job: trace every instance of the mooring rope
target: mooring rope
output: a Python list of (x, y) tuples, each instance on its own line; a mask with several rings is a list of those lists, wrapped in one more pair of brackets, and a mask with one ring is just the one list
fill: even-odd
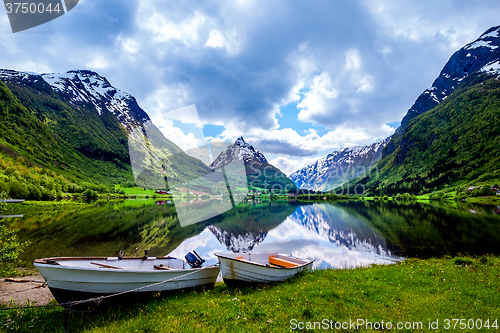
[(158, 285), (178, 279), (201, 271), (210, 268), (215, 267), (219, 264), (213, 264), (187, 273), (176, 277), (159, 282), (149, 285), (144, 286), (129, 290), (117, 293), (84, 300), (67, 302), (65, 303), (42, 305), (35, 305), (15, 307), (4, 308), (0, 308), (0, 310), (12, 310), (33, 308), (62, 306), (63, 307), (69, 307), (86, 303), (90, 302), (94, 302), (99, 305), (102, 300), (140, 290)]

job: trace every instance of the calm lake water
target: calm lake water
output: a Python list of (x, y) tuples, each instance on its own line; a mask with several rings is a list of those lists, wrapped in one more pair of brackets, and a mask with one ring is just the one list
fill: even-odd
[[(169, 255), (181, 258), (189, 251), (196, 250), (209, 264), (217, 261), (214, 252), (275, 252), (290, 253), (298, 257), (316, 259), (315, 267), (329, 267), (340, 268), (364, 265), (392, 263), (406, 257), (419, 257), (440, 256), (446, 254), (500, 254), (500, 219), (498, 206), (477, 206), (450, 204), (399, 203), (388, 202), (343, 201), (332, 203), (272, 202), (253, 204), (242, 204), (223, 214), (202, 222), (183, 227), (179, 224), (174, 207), (166, 202), (156, 202), (152, 200), (129, 200), (119, 203), (97, 203), (96, 207), (81, 209), (72, 208), (63, 211), (25, 214), (22, 218), (3, 219), (0, 223), (7, 223), (11, 228), (18, 229), (21, 240), (30, 240), (31, 244), (22, 255), (22, 259), (30, 261), (36, 258), (59, 256), (117, 256), (119, 250), (124, 250), (126, 256), (143, 254), (144, 249), (150, 249), (149, 256)], [(217, 202), (203, 202), (199, 205), (217, 205)]]

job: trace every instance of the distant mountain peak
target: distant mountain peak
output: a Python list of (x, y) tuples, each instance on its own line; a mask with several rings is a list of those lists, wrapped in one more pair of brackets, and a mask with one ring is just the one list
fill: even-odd
[(213, 169), (215, 169), (228, 164), (235, 159), (244, 160), (245, 164), (249, 164), (253, 162), (262, 163), (268, 163), (268, 162), (264, 155), (259, 151), (255, 149), (252, 145), (248, 143), (244, 140), (243, 136), (240, 136), (233, 144), (229, 145), (227, 149), (220, 154), (213, 162), (210, 167)]
[(240, 136), (237, 140), (236, 138), (235, 144), (239, 145), (240, 146), (248, 145), (244, 139), (243, 136)]

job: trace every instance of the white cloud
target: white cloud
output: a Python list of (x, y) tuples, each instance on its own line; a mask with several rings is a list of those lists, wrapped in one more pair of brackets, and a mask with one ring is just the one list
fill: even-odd
[(167, 85), (163, 85), (159, 87), (154, 91), (150, 93), (146, 100), (142, 104), (144, 108), (150, 116), (160, 116), (166, 113), (183, 107), (191, 104), (189, 101), (189, 87), (183, 84), (179, 83), (177, 84)]
[(384, 29), (384, 33), (393, 37), (406, 39), (415, 42), (420, 43), (433, 40), (437, 37), (442, 37), (446, 44), (439, 45), (449, 50), (455, 50), (478, 37), (478, 31), (481, 31), (481, 20), (475, 20), (471, 18), (477, 14), (481, 13), (485, 19), (491, 18), (494, 14), (487, 9), (489, 5), (487, 1), (480, 3), (470, 3), (465, 5), (451, 6), (447, 3), (437, 3), (434, 1), (402, 2), (397, 0), (364, 0), (362, 1), (378, 24)]
[(104, 69), (110, 66), (111, 62), (102, 55), (96, 55), (88, 61), (85, 65), (85, 67), (94, 70), (99, 70)]
[(324, 115), (330, 111), (331, 111), (331, 103), (338, 95), (338, 91), (332, 86), (332, 82), (328, 73), (324, 72), (313, 78), (313, 83), (309, 91), (306, 92), (301, 102), (297, 106), (300, 110), (298, 115), (298, 119), (305, 122), (311, 122), (316, 115)]
[(361, 69), (361, 62), (362, 64), (361, 58), (359, 54), (359, 51), (355, 49), (351, 49), (346, 52), (345, 66), (344, 64), (344, 67), (345, 71), (357, 71)]
[(193, 131), (186, 134), (179, 128), (174, 126), (174, 122), (170, 119), (165, 118), (160, 116), (155, 117), (151, 117), (152, 122), (154, 123), (167, 139), (168, 139), (185, 151), (193, 148), (198, 147), (204, 144), (203, 140), (197, 138)]
[[(23, 63), (20, 66), (21, 69), (22, 67), (22, 71), (38, 73), (40, 74), (43, 73), (47, 73), (51, 72), (51, 68), (48, 64), (41, 62), (28, 61)], [(19, 68), (14, 68), (17, 69)]]
[(268, 163), (278, 168), (288, 176), (292, 173), (308, 165), (313, 163), (321, 157), (314, 157), (298, 159), (291, 159), (284, 157), (278, 157), (271, 160), (270, 159)]
[(120, 36), (117, 39), (117, 41), (123, 50), (128, 53), (134, 54), (138, 52), (139, 48), (139, 43), (138, 41), (133, 39), (134, 38), (127, 38)]
[(205, 44), (205, 46), (215, 48), (224, 48), (226, 43), (225, 37), (218, 31), (216, 30), (212, 30), (211, 32), (210, 30), (209, 38)]
[(365, 76), (359, 79), (359, 86), (357, 92), (369, 93), (374, 91), (374, 87), (372, 81), (373, 81), (371, 77), (369, 76)]
[[(265, 154), (271, 154), (285, 156), (314, 156), (317, 152), (326, 150), (331, 151), (347, 146), (362, 145), (370, 144), (378, 140), (383, 139), (393, 134), (395, 129), (387, 125), (383, 125), (378, 127), (372, 126), (367, 128), (361, 127), (339, 127), (321, 136), (315, 131), (310, 129), (307, 134), (303, 135), (290, 128), (276, 129), (269, 131), (256, 128), (243, 134), (245, 140), (253, 144), (255, 148), (261, 151)], [(237, 128), (231, 127), (226, 127), (222, 134), (216, 139), (224, 141), (233, 141), (242, 134)]]
[(239, 45), (236, 31), (228, 32), (227, 33), (228, 36), (223, 35), (220, 31), (216, 30), (211, 30), (209, 34), (209, 38), (205, 44), (205, 47), (216, 48), (222, 48), (226, 50), (229, 55), (233, 56), (238, 54), (239, 50)]
[(153, 36), (154, 41), (161, 43), (164, 43), (173, 40), (181, 41), (186, 47), (190, 47), (200, 41), (200, 34), (208, 21), (209, 21), (208, 17), (196, 11), (190, 16), (184, 19), (179, 22), (175, 22), (171, 17), (157, 11), (155, 4), (150, 2), (140, 2), (137, 22), (139, 22), (138, 26), (145, 31)]

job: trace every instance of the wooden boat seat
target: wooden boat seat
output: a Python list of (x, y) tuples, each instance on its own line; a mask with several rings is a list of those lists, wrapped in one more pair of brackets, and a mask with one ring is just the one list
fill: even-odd
[(236, 260), (249, 263), (256, 265), (267, 266), (261, 263), (256, 262), (244, 259), (244, 257), (235, 257)]
[(34, 263), (44, 264), (59, 265), (60, 265), (59, 263), (53, 260), (45, 259), (36, 259), (35, 258)]
[(94, 262), (90, 262), (91, 264), (99, 266), (102, 268), (108, 268), (117, 269), (121, 269), (123, 268), (119, 267), (103, 264), (98, 263)]
[(235, 257), (235, 259), (241, 261), (251, 263), (256, 264), (258, 264), (249, 260), (244, 259), (244, 257)]
[(153, 265), (154, 269), (159, 270), (170, 270), (171, 268), (161, 265), (154, 265), (154, 267)]
[(299, 264), (285, 259), (274, 257), (276, 256), (269, 256), (269, 263), (274, 265), (287, 268), (291, 268), (296, 267), (301, 265)]

